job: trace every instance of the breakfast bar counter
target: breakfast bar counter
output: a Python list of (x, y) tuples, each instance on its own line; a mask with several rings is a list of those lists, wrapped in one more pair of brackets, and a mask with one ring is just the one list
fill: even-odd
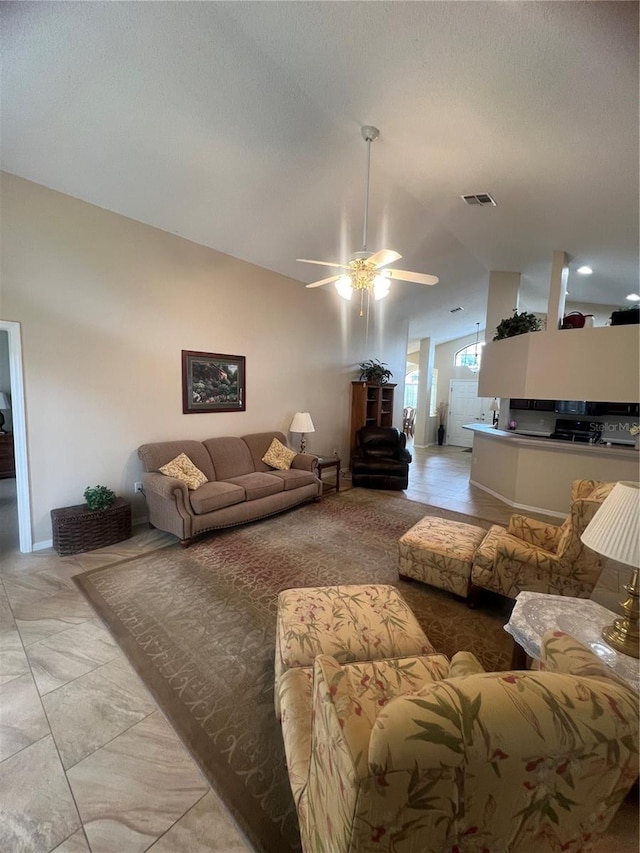
[(578, 479), (590, 479), (606, 481), (630, 480), (638, 481), (640, 473), (640, 453), (631, 446), (596, 444), (555, 440), (545, 436), (526, 435), (497, 429), (485, 424), (471, 424), (463, 426), (474, 433), (470, 483), (499, 498), (515, 508), (562, 517), (568, 514), (572, 481)]

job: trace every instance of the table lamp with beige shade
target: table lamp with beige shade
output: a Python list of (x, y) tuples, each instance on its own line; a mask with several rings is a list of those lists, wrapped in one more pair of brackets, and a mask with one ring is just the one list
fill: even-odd
[(632, 567), (632, 578), (624, 587), (629, 597), (619, 604), (624, 615), (603, 629), (602, 637), (609, 645), (618, 651), (636, 658), (640, 658), (639, 603), (640, 590), (638, 580), (638, 570), (640, 566), (640, 483), (621, 481), (616, 484), (582, 534), (581, 540), (587, 547), (625, 567)]
[(306, 444), (305, 433), (313, 433), (315, 430), (312, 420), (308, 412), (296, 412), (289, 428), (291, 433), (301, 433), (300, 452), (304, 453), (306, 449)]

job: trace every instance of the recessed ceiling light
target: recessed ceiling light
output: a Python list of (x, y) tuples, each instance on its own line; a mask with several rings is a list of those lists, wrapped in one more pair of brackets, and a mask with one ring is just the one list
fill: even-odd
[(635, 293), (631, 293), (626, 296), (626, 299), (633, 302), (639, 302), (640, 300), (640, 295), (639, 295)]
[(592, 268), (588, 266), (584, 265), (585, 266), (582, 266), (577, 269), (577, 273), (583, 275), (591, 275), (593, 272)]

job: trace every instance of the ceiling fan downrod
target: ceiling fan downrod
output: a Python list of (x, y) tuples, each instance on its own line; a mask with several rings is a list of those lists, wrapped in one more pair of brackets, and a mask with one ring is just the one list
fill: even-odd
[(363, 238), (362, 253), (367, 253), (368, 211), (369, 203), (370, 172), (371, 152), (371, 143), (379, 137), (379, 129), (373, 126), (363, 126), (360, 133), (367, 143), (366, 183), (365, 184), (364, 215)]

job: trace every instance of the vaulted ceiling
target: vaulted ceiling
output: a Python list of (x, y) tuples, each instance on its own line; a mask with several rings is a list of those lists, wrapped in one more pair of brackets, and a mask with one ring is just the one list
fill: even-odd
[[(523, 307), (545, 310), (553, 249), (564, 249), (571, 258), (569, 286), (572, 301), (622, 305), (628, 292), (638, 292), (638, 4), (634, 2), (285, 2), (243, 2), (4, 2), (0, 8), (2, 31), (2, 169), (297, 279), (301, 285), (321, 277), (323, 268), (296, 263), (297, 256), (344, 262), (362, 245), (366, 149), (359, 127), (373, 123), (382, 133), (373, 146), (368, 249), (393, 248), (404, 256), (396, 266), (439, 276), (436, 287), (393, 282), (397, 297), (410, 318), (410, 337), (432, 336), (438, 341), (474, 332), (483, 317), (490, 269), (521, 271)], [(468, 207), (459, 196), (487, 192), (496, 199), (497, 207)], [(589, 280), (575, 275), (580, 263), (595, 269)]]

